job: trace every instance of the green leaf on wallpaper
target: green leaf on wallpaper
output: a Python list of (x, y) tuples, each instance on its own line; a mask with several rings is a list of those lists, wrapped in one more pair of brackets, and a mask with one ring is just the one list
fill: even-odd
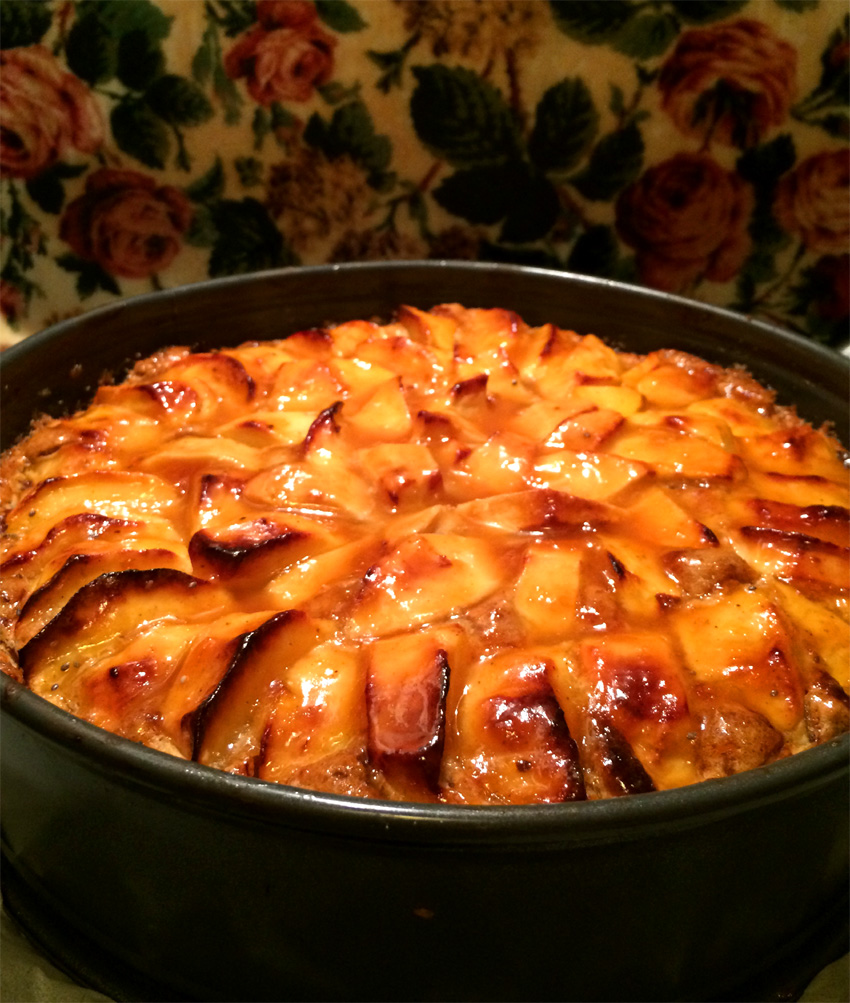
[(410, 101), (411, 116), (418, 138), (431, 152), (458, 167), (473, 167), (515, 158), (519, 155), (522, 145), (512, 113), (500, 91), (473, 71), (462, 67), (447, 67), (440, 64), (412, 67), (417, 82)]
[(165, 66), (165, 58), (158, 41), (139, 28), (121, 36), (118, 43), (117, 60), (117, 78), (130, 90), (143, 91), (154, 79), (162, 74)]
[(213, 108), (209, 100), (200, 88), (190, 80), (175, 74), (166, 74), (156, 79), (145, 93), (145, 99), (152, 110), (161, 118), (172, 125), (183, 126), (196, 126), (210, 119), (213, 114)]
[(191, 73), (194, 80), (203, 86), (210, 80), (213, 70), (213, 66), (220, 61), (220, 49), (215, 23), (209, 23), (201, 38), (201, 42), (194, 54), (191, 64)]
[(205, 6), (206, 14), (222, 27), (227, 37), (234, 37), (251, 28), (256, 23), (256, 4), (254, 0), (207, 0)]
[(795, 165), (797, 155), (793, 138), (790, 134), (784, 133), (767, 143), (749, 149), (739, 157), (736, 163), (737, 172), (745, 180), (753, 184), (757, 190), (763, 190), (769, 186), (771, 190), (777, 179)]
[(129, 32), (139, 30), (143, 31), (153, 39), (161, 41), (168, 37), (174, 17), (166, 15), (152, 0), (78, 0), (77, 9), (80, 17), (95, 16), (114, 37), (118, 38)]
[(667, 12), (642, 14), (627, 21), (613, 39), (612, 44), (615, 49), (623, 54), (638, 60), (648, 60), (663, 54), (678, 35), (679, 25), (675, 17)]
[(817, 8), (819, 4), (819, 0), (775, 0), (778, 6), (797, 13), (800, 13)]
[(819, 126), (830, 136), (837, 139), (847, 140), (850, 136), (850, 117), (842, 113), (832, 113), (817, 119), (812, 120), (812, 124)]
[(189, 229), (185, 236), (186, 243), (193, 247), (206, 248), (213, 247), (219, 236), (218, 231), (214, 223), (212, 210), (207, 204), (199, 203), (195, 207)]
[(263, 183), (264, 163), (260, 160), (254, 157), (235, 157), (234, 164), (240, 183), (244, 187), (254, 187)]
[(560, 209), (560, 203), (556, 190), (548, 179), (530, 171), (523, 183), (514, 191), (509, 211), (500, 233), (500, 240), (511, 243), (528, 243), (540, 239), (549, 233), (558, 217)]
[(550, 0), (550, 5), (555, 22), (558, 28), (570, 37), (585, 44), (604, 44), (612, 41), (619, 31), (635, 15), (635, 7), (627, 0)]
[(522, 183), (522, 167), (515, 163), (506, 163), (459, 170), (445, 178), (433, 192), (434, 200), (450, 213), (474, 224), (489, 225), (499, 222), (507, 215), (518, 181)]
[(356, 8), (345, 0), (315, 0), (315, 8), (320, 19), (329, 27), (336, 32), (343, 33), (362, 30), (368, 26)]
[(218, 236), (211, 253), (208, 270), (210, 277), (239, 274), (299, 263), (285, 243), (282, 235), (264, 207), (259, 201), (249, 197), (241, 200), (222, 200), (213, 208), (212, 217)]
[(58, 214), (64, 205), (65, 195), (63, 180), (75, 177), (87, 170), (87, 165), (69, 165), (60, 162), (45, 170), (35, 177), (28, 180), (25, 185), (27, 192), (32, 200), (46, 213)]
[(51, 25), (52, 17), (51, 8), (46, 0), (4, 0), (0, 5), (0, 48), (4, 49), (28, 46), (39, 43)]
[(611, 226), (599, 224), (590, 227), (576, 240), (567, 259), (566, 266), (569, 270), (582, 274), (599, 277), (614, 277), (617, 269), (619, 244)]
[(79, 18), (74, 22), (68, 34), (65, 50), (65, 55), (70, 71), (93, 86), (115, 77), (118, 59), (118, 50), (116, 41), (113, 35), (97, 16), (90, 14)]
[(225, 187), (225, 180), (222, 162), (220, 157), (216, 156), (214, 163), (207, 171), (185, 187), (184, 191), (191, 200), (197, 203), (203, 203), (212, 202), (220, 199)]
[(149, 167), (160, 169), (164, 168), (170, 151), (170, 140), (168, 128), (163, 120), (140, 98), (126, 98), (113, 108), (110, 117), (112, 135), (119, 149)]
[(563, 80), (549, 88), (542, 96), (537, 106), (535, 121), (529, 142), (529, 154), (532, 160), (541, 171), (563, 171), (572, 169), (594, 140), (598, 129), (599, 118), (590, 90), (580, 77)]
[(639, 175), (643, 165), (644, 142), (636, 123), (632, 122), (624, 127), (603, 137), (593, 150), (585, 169), (569, 180), (585, 198), (595, 201), (608, 201)]
[(73, 254), (69, 253), (56, 258), (56, 264), (64, 270), (73, 273), (77, 273), (76, 291), (81, 300), (85, 300), (95, 293), (99, 288), (115, 295), (120, 295), (120, 288), (113, 276), (108, 273), (97, 263), (83, 259)]
[(392, 157), (392, 147), (388, 136), (376, 133), (371, 115), (366, 105), (358, 100), (336, 108), (329, 122), (316, 113), (309, 118), (304, 134), (305, 142), (320, 149), (332, 160), (347, 154), (367, 172), (369, 183), (374, 187), (379, 187)]
[(686, 22), (698, 24), (707, 23), (725, 18), (745, 7), (749, 0), (672, 0), (672, 5), (679, 16)]

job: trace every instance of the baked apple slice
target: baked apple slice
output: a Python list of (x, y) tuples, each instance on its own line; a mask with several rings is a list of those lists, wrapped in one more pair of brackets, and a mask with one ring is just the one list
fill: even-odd
[(112, 550), (96, 554), (78, 553), (69, 558), (51, 579), (33, 593), (21, 608), (15, 630), (15, 642), (21, 648), (61, 611), (77, 591), (104, 574), (134, 569), (145, 570), (168, 568), (191, 574), (192, 568), (187, 554), (180, 554), (164, 549), (138, 549), (127, 548), (117, 551)]
[(585, 787), (577, 749), (548, 677), (552, 662), (529, 651), (513, 651), (484, 660), (472, 671), (457, 707), (456, 724), (448, 733), (441, 777), (444, 799), (450, 802), (495, 804), (519, 804), (548, 803), (585, 799)]
[(263, 732), (254, 772), (262, 779), (320, 790), (374, 797), (374, 790), (370, 787), (366, 767), (365, 665), (362, 650), (334, 641), (326, 641), (312, 649), (286, 669), (283, 688), (275, 695), (274, 709)]
[(328, 638), (333, 626), (296, 610), (287, 610), (273, 616), (242, 639), (223, 678), (209, 698), (200, 706), (194, 722), (195, 734), (194, 758), (200, 762), (229, 772), (254, 775), (261, 757), (263, 735), (280, 696), (287, 687), (289, 670), (312, 649)]
[(366, 695), (369, 759), (382, 774), (386, 786), (394, 796), (416, 801), (433, 799), (438, 792), (438, 779), (444, 741), (445, 719), (445, 702), (449, 684), (450, 662), (438, 631), (406, 634), (379, 640), (369, 647)]
[(64, 672), (109, 655), (157, 620), (178, 620), (200, 623), (212, 621), (229, 607), (230, 600), (224, 590), (177, 570), (159, 568), (151, 570), (129, 570), (104, 574), (79, 590), (56, 616), (19, 651), (20, 662), (29, 686), (38, 693), (46, 693), (61, 680)]
[(450, 534), (419, 534), (402, 540), (383, 558), (367, 571), (351, 614), (350, 630), (354, 637), (379, 636), (441, 619), (474, 604), (497, 589), (507, 575), (500, 550), (487, 540)]

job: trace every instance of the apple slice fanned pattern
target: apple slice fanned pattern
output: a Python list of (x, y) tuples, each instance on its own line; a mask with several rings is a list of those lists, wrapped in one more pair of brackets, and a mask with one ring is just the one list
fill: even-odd
[(827, 429), (813, 429), (748, 376), (670, 349), (636, 357), (552, 324), (532, 328), (510, 311), (444, 304), (427, 311), (404, 305), (390, 324), (358, 320), (213, 353), (171, 348), (139, 363), (122, 384), (101, 387), (89, 408), (66, 419), (44, 419), (3, 459), (2, 624), (9, 672), (61, 708), (134, 741), (229, 772), (327, 792), (401, 800), (477, 804), (561, 802), (647, 792), (734, 774), (811, 747), (848, 730), (850, 491), (844, 451)]

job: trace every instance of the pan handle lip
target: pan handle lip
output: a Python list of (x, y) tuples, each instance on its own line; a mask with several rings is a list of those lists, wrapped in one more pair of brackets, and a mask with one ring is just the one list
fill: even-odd
[[(670, 790), (595, 801), (526, 806), (430, 805), (375, 800), (306, 790), (227, 773), (161, 752), (104, 730), (57, 707), (5, 674), (0, 673), (0, 705), (3, 717), (16, 722), (36, 740), (73, 759), (78, 768), (184, 810), (242, 822), (386, 842), (419, 843), (440, 846), (472, 845), (497, 851), (516, 846), (545, 848), (646, 840), (660, 835), (723, 823), (737, 815), (759, 811), (767, 805), (814, 792), (830, 785), (847, 788), (850, 774), (850, 734), (845, 733), (821, 745), (751, 771)], [(7, 781), (19, 767), (10, 763), (14, 741), (9, 742), (2, 758)], [(0, 734), (9, 732), (5, 721)]]

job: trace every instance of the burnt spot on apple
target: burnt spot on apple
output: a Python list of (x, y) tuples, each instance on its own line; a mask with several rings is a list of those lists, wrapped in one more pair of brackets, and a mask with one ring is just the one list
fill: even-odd
[(757, 498), (750, 501), (750, 507), (754, 513), (757, 525), (789, 532), (803, 533), (843, 547), (850, 547), (850, 509), (835, 505), (820, 505), (800, 506), (776, 501)]
[(623, 734), (603, 713), (589, 715), (584, 749), (587, 759), (585, 772), (590, 769), (596, 782), (608, 797), (651, 792), (657, 788)]
[(260, 573), (264, 570), (270, 575), (307, 555), (315, 538), (306, 532), (289, 529), (286, 525), (274, 522), (264, 516), (255, 520), (217, 531), (199, 530), (190, 538), (189, 553), (196, 576), (208, 578), (227, 579), (244, 572)]
[(793, 581), (806, 580), (840, 589), (846, 589), (848, 584), (848, 560), (850, 549), (802, 533), (757, 526), (743, 526), (740, 532), (744, 538), (757, 544), (761, 551), (774, 557), (774, 572), (779, 579)]
[(579, 763), (578, 749), (570, 733), (562, 710), (547, 680), (543, 674), (537, 678), (526, 693), (493, 696), (486, 701), (482, 710), (487, 745), (498, 747), (512, 759), (515, 773), (535, 789), (535, 800), (550, 802), (581, 800), (586, 798), (584, 779)]
[(103, 649), (138, 630), (140, 624), (172, 616), (178, 609), (187, 620), (199, 615), (213, 617), (225, 599), (214, 586), (179, 570), (157, 567), (153, 569), (135, 569), (106, 573), (79, 589), (56, 616), (19, 650), (19, 660), (27, 682), (33, 686), (36, 675), (51, 679), (58, 674), (61, 663), (78, 662), (80, 650)]
[(338, 435), (340, 428), (336, 416), (343, 405), (343, 401), (336, 401), (319, 413), (310, 426), (301, 447), (302, 454), (307, 455), (310, 450), (316, 448), (330, 436)]
[(288, 668), (324, 639), (325, 631), (321, 622), (299, 610), (290, 609), (275, 614), (254, 630), (241, 636), (227, 670), (212, 693), (197, 709), (192, 719), (193, 735), (193, 759), (232, 772), (241, 772), (246, 762), (255, 761), (260, 752), (262, 738), (276, 703), (276, 695), (285, 687)]

